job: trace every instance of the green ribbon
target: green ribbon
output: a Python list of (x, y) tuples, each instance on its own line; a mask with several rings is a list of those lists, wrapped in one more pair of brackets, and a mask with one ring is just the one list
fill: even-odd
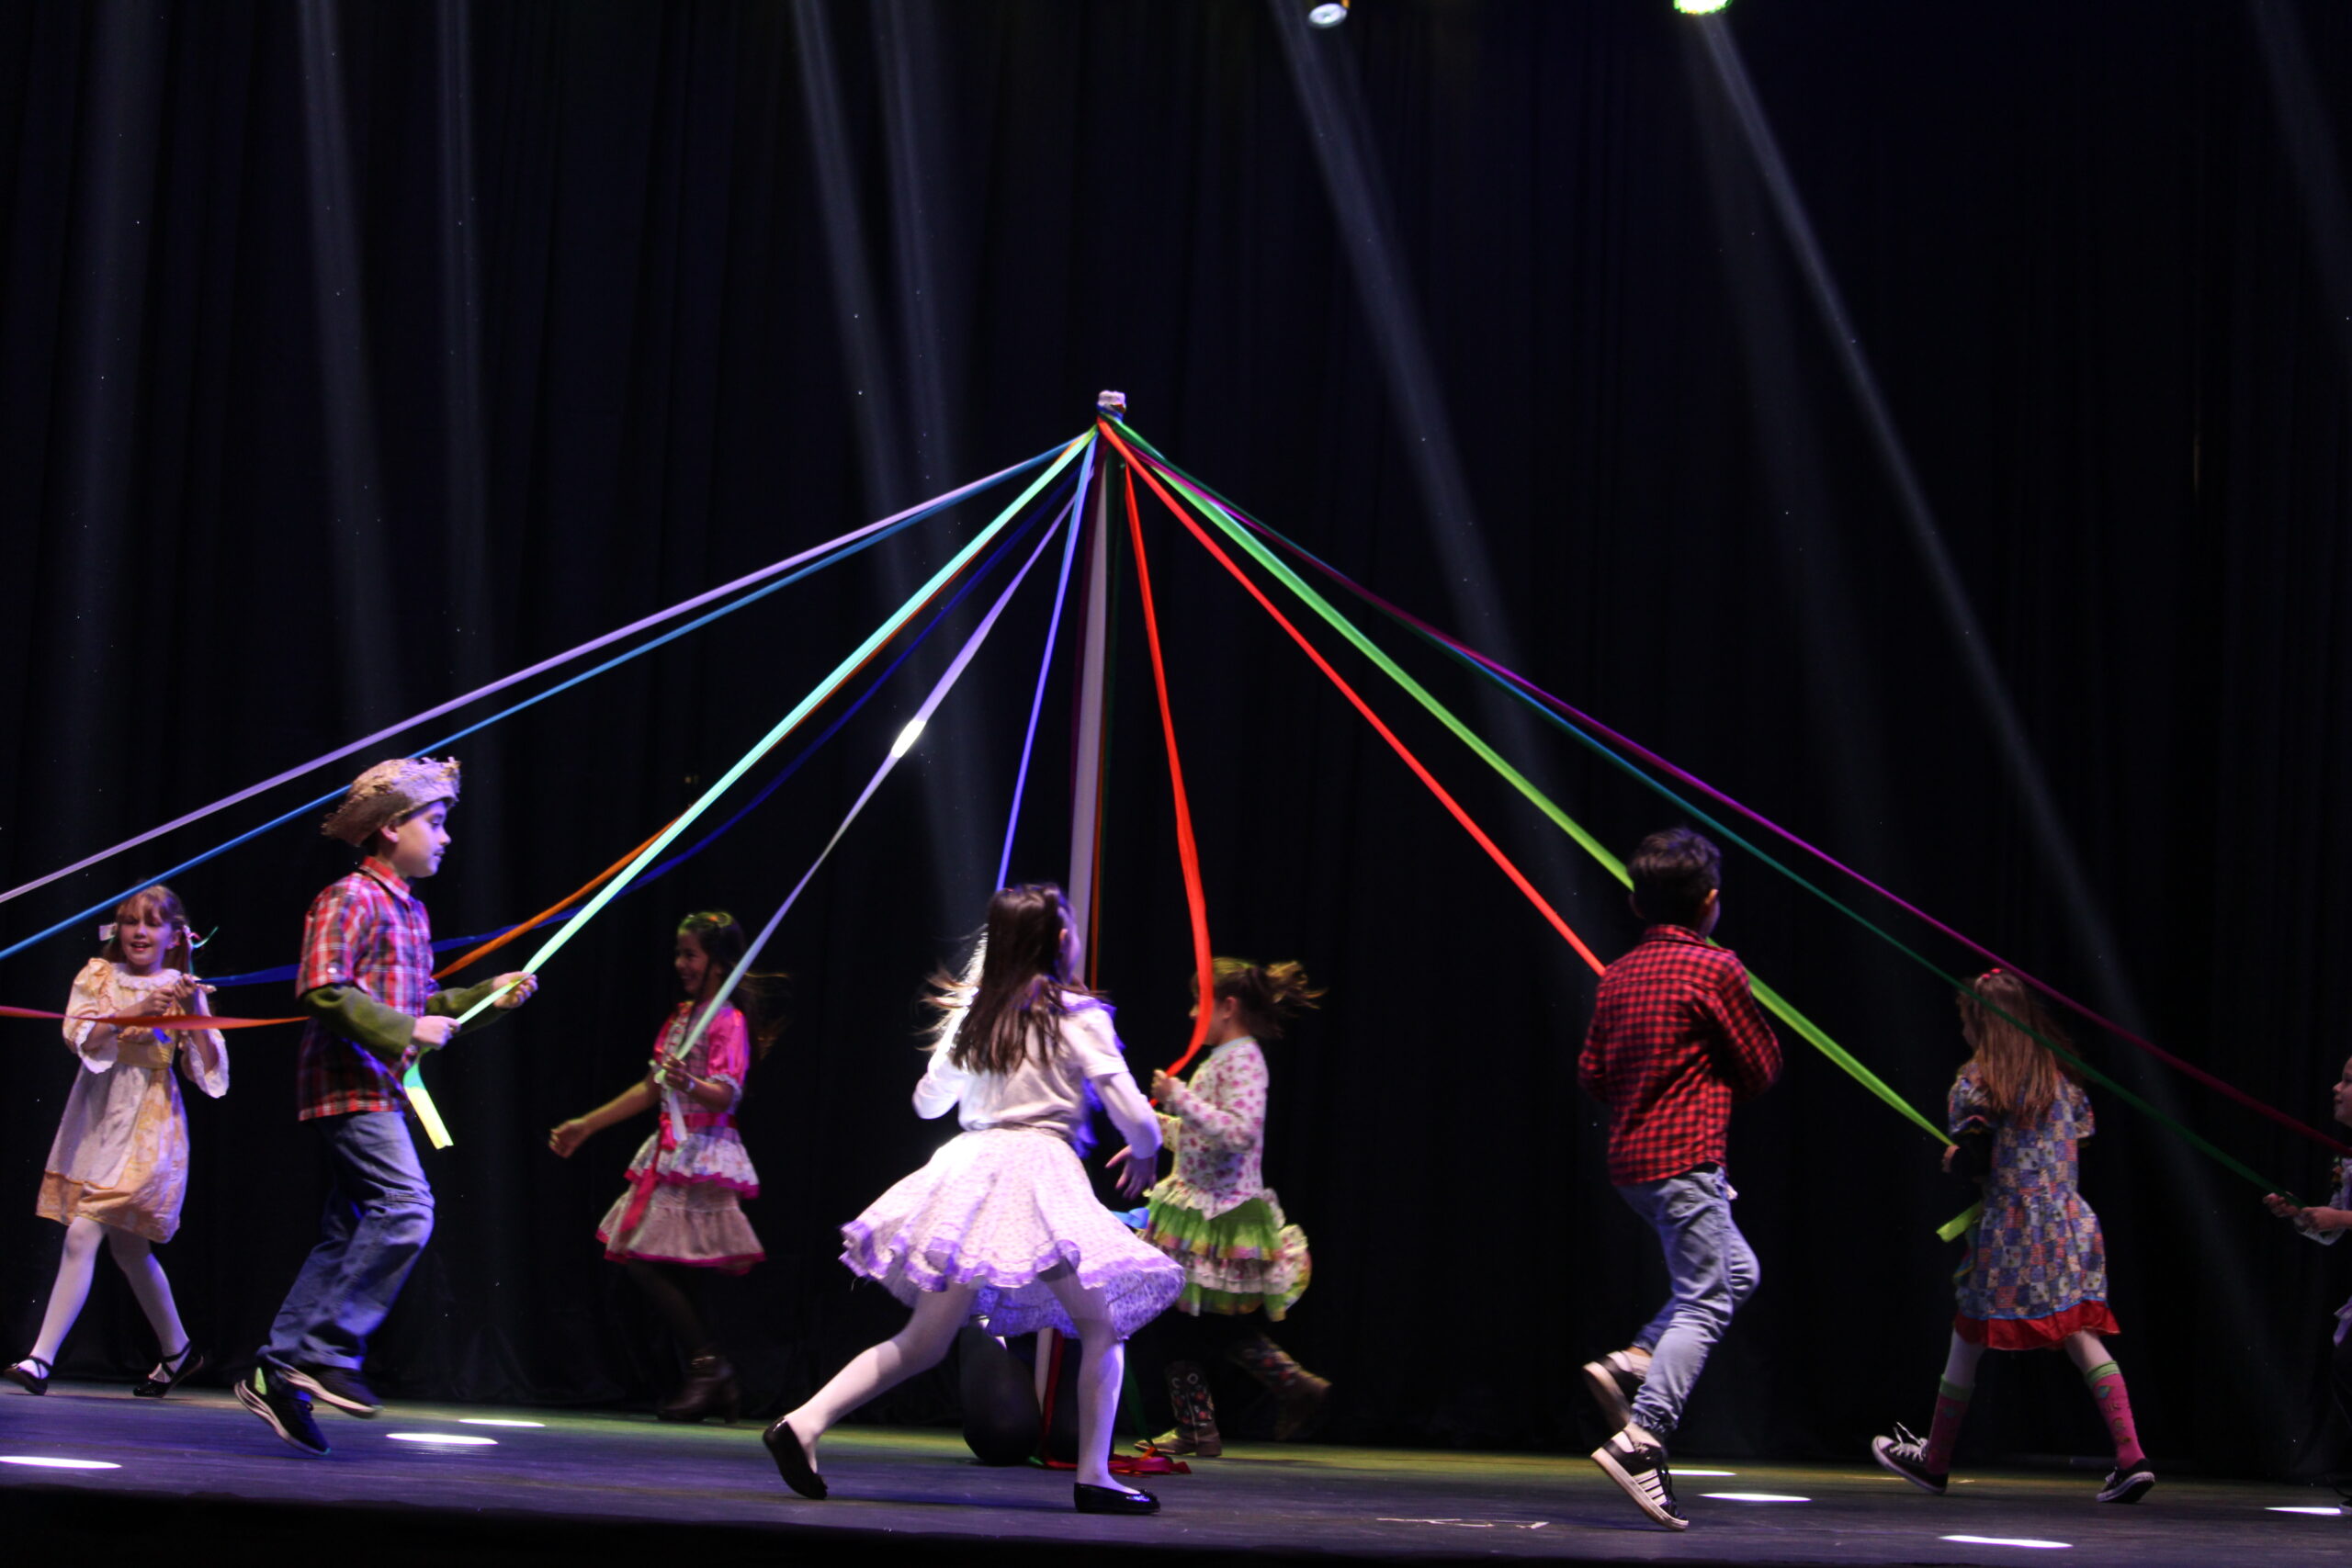
[[(1631, 879), (1622, 862), (1397, 664), (1350, 620), (1212, 500), (1172, 470), (1168, 477), (1196, 510), (1352, 645), (1607, 870), (1621, 885), (1631, 887)], [(1751, 986), (1758, 1001), (1835, 1065), (1940, 1144), (1948, 1142), (1948, 1135), (1770, 987), (1751, 976)]]
[[(959, 573), (1039, 493), (1098, 437), (1091, 429), (1074, 440), (987, 525), (843, 660), (750, 750), (539, 947), (522, 969), (535, 974), (669, 845), (906, 624), (940, 588)], [(413, 1066), (402, 1080), (431, 1136), (439, 1117), (428, 1114), (431, 1103)], [(460, 1027), (496, 1002), (508, 987), (486, 995), (458, 1019)], [(434, 1138), (435, 1147), (449, 1146), (444, 1128)]]
[[(1535, 695), (1411, 623), (1397, 622), (1476, 674), (1496, 682), (1557, 728), (1720, 836), (1821, 899), (1929, 972), (1959, 994), (1973, 994), (1970, 985), (1764, 850), (1559, 714)], [(2289, 1189), (2264, 1177), (2083, 1060), (2075, 1053), (1991, 1003), (1983, 1004), (2088, 1078), (2103, 1087), (2191, 1146), (2263, 1190), (2292, 1195)], [(1948, 1135), (1896, 1097), (1857, 1062), (1835, 1046), (1791, 1010), (1785, 1011), (1768, 1001), (1767, 1006), (1852, 1076), (1943, 1143)], [(1243, 543), (1281, 575), (1290, 576), (1249, 531), (1243, 530), (1170, 465), (1176, 485), (1225, 532)], [(1266, 532), (1303, 557), (1329, 571), (1318, 558), (1270, 527)], [(1970, 1216), (1964, 1215), (1944, 1227), (1947, 1240), (1963, 1232)], [(1623, 882), (1623, 870), (1604, 852), (1596, 852)], [(1766, 998), (1768, 987), (1750, 977), (1760, 1001)], [(1157, 458), (1162, 456), (1147, 441), (1134, 437)], [(1515, 771), (1505, 775), (1521, 784)], [(1390, 667), (1375, 654), (1375, 661)]]

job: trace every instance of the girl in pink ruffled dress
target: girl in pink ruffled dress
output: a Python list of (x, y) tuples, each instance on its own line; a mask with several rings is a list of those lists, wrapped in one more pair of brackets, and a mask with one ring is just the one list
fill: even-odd
[(1109, 1450), (1128, 1336), (1168, 1306), (1184, 1283), (1180, 1268), (1140, 1240), (1096, 1199), (1079, 1156), (1095, 1102), (1125, 1137), (1129, 1158), (1121, 1189), (1131, 1197), (1148, 1180), (1161, 1143), (1157, 1122), (1126, 1067), (1106, 1004), (1077, 985), (1074, 922), (1059, 888), (1043, 885), (1000, 889), (991, 899), (977, 985), (947, 982), (939, 1001), (947, 1019), (913, 1100), (926, 1119), (960, 1108), (961, 1133), (843, 1228), (845, 1266), (882, 1284), (913, 1311), (904, 1330), (857, 1356), (809, 1400), (769, 1427), (764, 1440), (786, 1485), (808, 1499), (828, 1495), (815, 1461), (821, 1435), (852, 1409), (943, 1359), (963, 1324), (985, 1315), (990, 1333), (1009, 1337), (1051, 1326), (1079, 1340), (1080, 1438), (1074, 1504), (1083, 1513), (1145, 1515), (1159, 1507), (1151, 1495), (1119, 1485), (1109, 1470)]
[[(748, 947), (745, 931), (729, 913), (689, 914), (677, 929), (673, 964), (686, 996), (662, 1023), (648, 1075), (602, 1108), (553, 1128), (548, 1146), (566, 1158), (593, 1133), (648, 1110), (658, 1110), (657, 1124), (627, 1168), (628, 1188), (608, 1211), (595, 1232), (608, 1259), (622, 1263), (661, 1314), (688, 1359), (688, 1379), (657, 1412), (664, 1420), (696, 1422), (715, 1414), (732, 1421), (740, 1405), (731, 1365), (707, 1329), (695, 1299), (706, 1270), (741, 1274), (765, 1256), (740, 1205), (758, 1194), (757, 1177), (732, 1121), (754, 1053), (763, 1055), (774, 1031), (757, 1029), (732, 999), (711, 1017), (699, 1040), (687, 1046), (695, 1024)], [(757, 1010), (756, 987), (740, 982), (733, 995)]]

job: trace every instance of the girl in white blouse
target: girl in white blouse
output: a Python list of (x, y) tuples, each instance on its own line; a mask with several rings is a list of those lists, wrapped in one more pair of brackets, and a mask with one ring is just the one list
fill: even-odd
[(1159, 1507), (1151, 1495), (1119, 1485), (1109, 1470), (1109, 1450), (1128, 1335), (1164, 1309), (1183, 1284), (1182, 1270), (1136, 1237), (1096, 1200), (1077, 1152), (1085, 1144), (1091, 1105), (1098, 1101), (1125, 1139), (1129, 1163), (1121, 1190), (1132, 1198), (1148, 1179), (1160, 1145), (1159, 1127), (1125, 1063), (1107, 1005), (1077, 984), (1074, 922), (1058, 887), (1042, 885), (1001, 889), (990, 900), (978, 986), (946, 981), (938, 1000), (946, 1020), (913, 1099), (918, 1114), (933, 1119), (960, 1106), (961, 1133), (843, 1228), (845, 1266), (885, 1286), (913, 1310), (906, 1328), (854, 1358), (815, 1395), (770, 1427), (763, 1438), (786, 1484), (805, 1498), (828, 1495), (815, 1461), (820, 1436), (849, 1411), (942, 1359), (965, 1322), (985, 1315), (991, 1334), (1010, 1337), (1051, 1326), (1079, 1340), (1080, 1448), (1074, 1505), (1085, 1513), (1147, 1514)]
[(79, 1066), (45, 1168), (37, 1213), (67, 1227), (59, 1267), (37, 1341), (26, 1358), (0, 1373), (30, 1393), (44, 1393), (56, 1356), (86, 1300), (102, 1239), (119, 1266), (156, 1335), (163, 1358), (133, 1393), (160, 1397), (204, 1364), (181, 1324), (171, 1288), (151, 1244), (170, 1240), (178, 1226), (188, 1167), (187, 1122), (173, 1068), (211, 1098), (226, 1094), (230, 1071), (223, 1040), (217, 1030), (164, 1031), (90, 1021), (91, 1018), (209, 1012), (206, 988), (188, 973), (192, 952), (188, 923), (179, 898), (159, 884), (134, 894), (118, 908), (101, 956), (91, 960), (74, 980), (62, 1034)]

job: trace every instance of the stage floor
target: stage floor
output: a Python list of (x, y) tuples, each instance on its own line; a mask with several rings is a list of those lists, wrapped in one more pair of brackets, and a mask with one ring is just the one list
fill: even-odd
[[(1008, 1561), (1114, 1547), (1163, 1560), (1240, 1553), (1298, 1558), (1869, 1564), (2013, 1562), (2061, 1546), (2084, 1565), (2341, 1564), (2352, 1559), (2352, 1517), (2334, 1512), (2332, 1493), (2283, 1485), (2166, 1479), (2137, 1507), (2096, 1506), (2094, 1473), (1980, 1473), (1937, 1499), (1870, 1468), (1690, 1461), (1677, 1477), (1689, 1532), (1652, 1529), (1584, 1459), (1291, 1445), (1242, 1445), (1183, 1475), (1146, 1480), (1165, 1507), (1147, 1519), (1083, 1518), (1069, 1510), (1067, 1474), (977, 1466), (953, 1432), (846, 1427), (826, 1441), (830, 1501), (807, 1503), (782, 1489), (752, 1426), (676, 1427), (644, 1417), (401, 1404), (369, 1423), (322, 1416), (334, 1455), (311, 1461), (288, 1450), (222, 1391), (140, 1402), (119, 1387), (59, 1384), (40, 1399), (0, 1389), (0, 1525), (16, 1561), (73, 1562), (151, 1550), (180, 1556), (212, 1540), (261, 1562), (275, 1544), (336, 1564), (426, 1559), (437, 1564), (673, 1554), (681, 1568), (844, 1551), (876, 1561), (911, 1555)], [(97, 1462), (119, 1469), (62, 1469), (27, 1465), (24, 1459)]]

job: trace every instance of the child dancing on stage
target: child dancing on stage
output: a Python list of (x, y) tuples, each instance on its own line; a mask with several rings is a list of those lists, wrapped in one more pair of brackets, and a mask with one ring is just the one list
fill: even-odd
[[(606, 1105), (553, 1128), (548, 1146), (566, 1158), (592, 1134), (650, 1109), (659, 1109), (658, 1123), (627, 1168), (629, 1187), (612, 1206), (596, 1230), (608, 1259), (622, 1263), (667, 1324), (689, 1363), (686, 1382), (657, 1412), (662, 1419), (693, 1423), (715, 1413), (731, 1422), (740, 1405), (732, 1369), (693, 1301), (696, 1269), (741, 1274), (765, 1256), (741, 1210), (741, 1199), (758, 1196), (757, 1178), (732, 1122), (751, 1061), (755, 1032), (737, 1002), (758, 1005), (748, 976), (690, 1051), (682, 1050), (696, 1019), (741, 959), (749, 942), (742, 927), (725, 912), (690, 913), (678, 926), (672, 963), (686, 997), (662, 1026), (650, 1073)], [(756, 1031), (759, 1055), (764, 1055), (774, 1032)]]
[[(1171, 1174), (1151, 1190), (1145, 1237), (1183, 1267), (1187, 1282), (1174, 1307), (1150, 1331), (1166, 1338), (1166, 1379), (1176, 1427), (1149, 1445), (1181, 1456), (1216, 1457), (1223, 1449), (1202, 1359), (1215, 1355), (1240, 1366), (1276, 1394), (1276, 1439), (1297, 1437), (1312, 1424), (1329, 1394), (1329, 1382), (1302, 1368), (1248, 1316), (1262, 1310), (1265, 1322), (1279, 1322), (1306, 1289), (1312, 1269), (1306, 1238), (1284, 1216), (1275, 1193), (1263, 1185), (1261, 1167), (1269, 1077), (1261, 1043), (1280, 1040), (1287, 1020), (1322, 996), (1295, 962), (1261, 966), (1240, 959), (1218, 958), (1212, 963), (1213, 997), (1193, 1006), (1213, 1009), (1205, 1044), (1215, 1047), (1187, 1083), (1157, 1071), (1152, 1086), (1162, 1132), (1174, 1156)], [(1110, 1161), (1114, 1168), (1129, 1158), (1124, 1149)]]
[(235, 1386), (239, 1400), (291, 1447), (315, 1457), (331, 1452), (311, 1413), (312, 1395), (356, 1417), (373, 1417), (381, 1406), (360, 1375), (368, 1337), (383, 1322), (432, 1230), (434, 1198), (405, 1122), (402, 1075), (425, 1051), (447, 1043), (459, 1015), (496, 990), (498, 1010), (517, 1008), (536, 990), (536, 976), (512, 972), (457, 992), (435, 989), (427, 912), (411, 885), (435, 873), (451, 840), (444, 824), (459, 794), (456, 760), (394, 759), (360, 774), (322, 830), (363, 852), (360, 867), (320, 892), (307, 914), (296, 989), (308, 1018), (296, 1066), (300, 1119), (316, 1124), (333, 1168), (322, 1233), (280, 1309), (253, 1373)]
[(942, 1359), (965, 1321), (983, 1314), (993, 1335), (1013, 1336), (1052, 1326), (1079, 1339), (1080, 1449), (1074, 1502), (1080, 1513), (1149, 1514), (1159, 1506), (1151, 1495), (1118, 1485), (1109, 1470), (1109, 1450), (1124, 1366), (1124, 1339), (1168, 1305), (1183, 1285), (1182, 1269), (1136, 1237), (1096, 1200), (1073, 1145), (1083, 1140), (1092, 1095), (1126, 1139), (1130, 1159), (1119, 1190), (1133, 1197), (1149, 1181), (1159, 1145), (1158, 1123), (1126, 1068), (1106, 1005), (1077, 984), (1075, 923), (1058, 887), (1040, 885), (1000, 889), (989, 903), (978, 984), (942, 983), (944, 1023), (913, 1100), (919, 1115), (933, 1119), (959, 1105), (962, 1133), (843, 1228), (845, 1265), (913, 1307), (911, 1320), (897, 1336), (859, 1354), (806, 1403), (771, 1425), (763, 1438), (787, 1486), (806, 1498), (828, 1495), (815, 1461), (820, 1438), (849, 1411)]
[[(151, 1247), (171, 1239), (179, 1224), (189, 1161), (187, 1118), (173, 1068), (212, 1098), (229, 1089), (228, 1056), (219, 1030), (167, 1031), (68, 1020), (62, 1027), (79, 1065), (45, 1169), (36, 1212), (68, 1227), (55, 1280), (32, 1353), (0, 1374), (36, 1395), (44, 1393), (55, 1360), (87, 1297), (102, 1237), (157, 1336), (163, 1359), (132, 1393), (160, 1398), (205, 1364), (181, 1324), (168, 1280)], [(67, 1011), (79, 1017), (208, 1013), (207, 991), (191, 975), (191, 931), (179, 898), (159, 884), (134, 894), (117, 908), (102, 952), (75, 976)]]
[(2091, 1107), (2081, 1084), (2041, 1040), (2065, 1044), (2065, 1037), (2017, 976), (1996, 968), (1977, 977), (1959, 1000), (1963, 1036), (1973, 1050), (1950, 1091), (1948, 1124), (1956, 1142), (1944, 1154), (1945, 1168), (1982, 1179), (1984, 1203), (1960, 1280), (1951, 1342), (1928, 1438), (1923, 1441), (1901, 1427), (1872, 1441), (1880, 1465), (1930, 1493), (1942, 1494), (1983, 1351), (2064, 1348), (2081, 1373), (2109, 1427), (2117, 1460), (2096, 1496), (2102, 1503), (2136, 1504), (2157, 1480), (2139, 1443), (2122, 1375), (2099, 1336), (2120, 1331), (2107, 1301), (2104, 1241), (2097, 1216), (2077, 1192), (2078, 1142), (2095, 1131)]
[[(2303, 1235), (2323, 1245), (2335, 1245), (2352, 1226), (2352, 1158), (2337, 1160), (2333, 1168), (2333, 1185), (2329, 1205), (2300, 1208), (2279, 1194), (2267, 1194), (2263, 1201), (2271, 1213), (2292, 1223)], [(2346, 1423), (2352, 1425), (2352, 1301), (2338, 1309), (2330, 1376), (2336, 1403)], [(2347, 1060), (2333, 1092), (2334, 1117), (2339, 1123), (2352, 1128), (2352, 1060)]]
[(1645, 838), (1629, 863), (1634, 912), (1650, 924), (1639, 944), (1603, 973), (1578, 1068), (1580, 1084), (1609, 1108), (1608, 1176), (1623, 1201), (1654, 1227), (1665, 1255), (1672, 1294), (1629, 1347), (1584, 1367), (1585, 1377), (1613, 1433), (1590, 1457), (1654, 1521), (1676, 1530), (1688, 1527), (1673, 1497), (1666, 1446), (1711, 1349), (1758, 1283), (1757, 1261), (1729, 1213), (1733, 1194), (1723, 1168), (1732, 1106), (1764, 1092), (1781, 1070), (1780, 1044), (1758, 1008), (1744, 967), (1731, 952), (1707, 944), (1720, 913), (1720, 852), (1706, 838), (1679, 828)]

